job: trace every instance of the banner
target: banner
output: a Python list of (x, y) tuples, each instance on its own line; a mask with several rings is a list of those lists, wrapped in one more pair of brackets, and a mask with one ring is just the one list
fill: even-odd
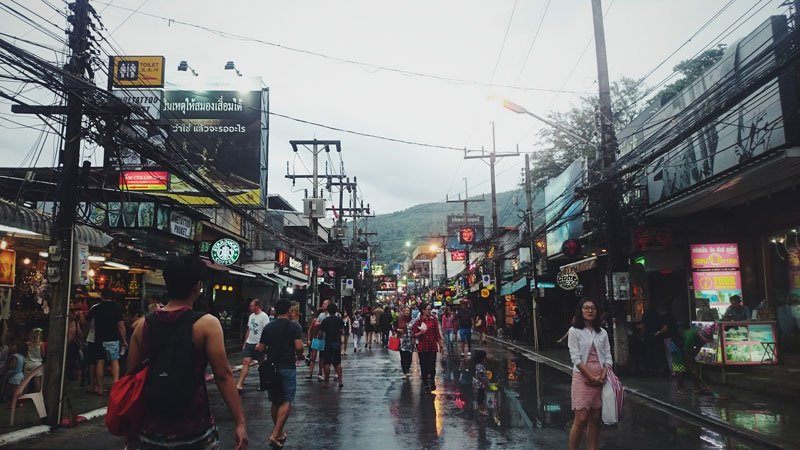
[(466, 258), (466, 251), (464, 250), (452, 250), (450, 251), (451, 257), (451, 261), (464, 261)]
[(15, 283), (15, 276), (16, 254), (17, 253), (13, 250), (4, 249), (0, 251), (0, 286), (14, 287)]

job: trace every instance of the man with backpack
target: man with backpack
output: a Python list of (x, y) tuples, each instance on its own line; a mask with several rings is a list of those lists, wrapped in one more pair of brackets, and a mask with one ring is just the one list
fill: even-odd
[(302, 331), (300, 325), (290, 319), (290, 301), (282, 299), (275, 303), (276, 319), (270, 322), (262, 332), (259, 344), (258, 343), (255, 350), (262, 351), (266, 350), (266, 361), (276, 365), (280, 380), (277, 388), (267, 391), (271, 402), (271, 416), (274, 424), (274, 428), (269, 439), (269, 445), (274, 448), (282, 448), (287, 437), (283, 430), (291, 410), (291, 404), (294, 400), (296, 391), (296, 356), (303, 353)]
[(234, 378), (227, 360), (221, 324), (214, 316), (193, 311), (192, 306), (202, 292), (206, 267), (200, 257), (188, 255), (169, 262), (164, 270), (164, 278), (170, 300), (166, 306), (147, 315), (143, 325), (136, 327), (131, 340), (128, 360), (131, 371), (136, 371), (144, 360), (148, 360), (148, 371), (144, 387), (145, 411), (137, 442), (128, 444), (127, 448), (142, 450), (173, 448), (188, 448), (202, 450), (220, 449), (218, 432), (211, 414), (205, 377), (206, 367), (210, 364), (216, 384), (235, 421), (234, 449), (247, 449), (248, 441), (245, 420)]

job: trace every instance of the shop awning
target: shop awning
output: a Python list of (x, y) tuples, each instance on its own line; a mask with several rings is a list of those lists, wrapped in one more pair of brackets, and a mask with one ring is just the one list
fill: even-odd
[(580, 272), (592, 269), (597, 266), (597, 256), (592, 257), (588, 258), (571, 263), (559, 267), (561, 271), (569, 271)]
[[(0, 224), (13, 229), (7, 232), (13, 233), (17, 232), (21, 234), (49, 236), (51, 232), (51, 217), (28, 208), (0, 199)], [(84, 225), (75, 225), (75, 237), (76, 241), (94, 247), (102, 248), (107, 246), (114, 238), (94, 228)]]
[(210, 269), (222, 272), (227, 272), (229, 271), (228, 267), (216, 264), (207, 259), (203, 258), (203, 261), (209, 269)]
[(526, 286), (527, 286), (527, 277), (523, 277), (518, 280), (514, 282), (506, 283), (501, 287), (500, 294), (501, 296), (510, 295)]
[(232, 269), (228, 269), (228, 273), (231, 275), (244, 277), (247, 278), (256, 278), (258, 277), (254, 274), (246, 272), (244, 272)]

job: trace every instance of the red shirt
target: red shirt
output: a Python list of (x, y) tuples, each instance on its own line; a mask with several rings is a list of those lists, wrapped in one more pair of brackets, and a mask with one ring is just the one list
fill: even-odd
[(415, 334), (420, 332), (419, 328), (420, 324), (424, 322), (426, 324), (427, 328), (426, 332), (421, 336), (417, 337), (417, 352), (438, 352), (438, 343), (440, 340), (440, 331), (438, 323), (434, 317), (431, 316), (424, 320), (421, 318), (415, 322), (412, 329)]

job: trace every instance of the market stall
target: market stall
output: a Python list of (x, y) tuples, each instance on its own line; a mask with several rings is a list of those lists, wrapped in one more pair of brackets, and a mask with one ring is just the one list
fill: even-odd
[[(776, 321), (722, 321), (717, 323), (717, 330), (714, 341), (709, 342), (701, 349), (696, 358), (698, 363), (717, 366), (721, 367), (724, 383), (726, 380), (726, 367), (737, 366), (768, 365), (778, 365), (778, 355)], [(694, 321), (691, 326), (701, 328), (712, 324), (715, 322)]]

